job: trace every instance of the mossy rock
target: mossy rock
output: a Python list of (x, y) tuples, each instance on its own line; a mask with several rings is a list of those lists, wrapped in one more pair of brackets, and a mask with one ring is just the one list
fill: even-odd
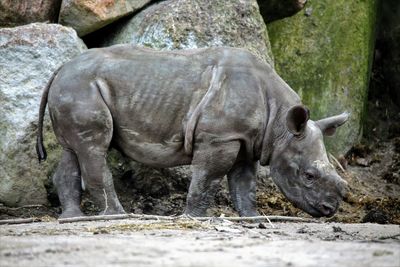
[(291, 87), (296, 90), (311, 111), (311, 118), (316, 119), (336, 114), (346, 111), (351, 112), (351, 117), (348, 123), (339, 130), (334, 138), (330, 138), (326, 140), (329, 151), (336, 155), (340, 155), (346, 153), (354, 143), (358, 142), (362, 133), (362, 122), (365, 115), (365, 109), (375, 37), (375, 27), (377, 7), (377, 0), (358, 0), (352, 1), (340, 0), (336, 1), (320, 0), (309, 0), (306, 8), (295, 16), (268, 24), (268, 29), (275, 61), (276, 70)]

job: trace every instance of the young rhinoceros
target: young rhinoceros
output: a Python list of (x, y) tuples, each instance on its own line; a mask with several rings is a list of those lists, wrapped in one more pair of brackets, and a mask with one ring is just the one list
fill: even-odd
[(185, 213), (192, 216), (203, 216), (216, 192), (216, 184), (227, 174), (230, 192), (235, 207), (241, 216), (256, 216), (256, 172), (258, 164), (270, 166), (273, 179), (288, 199), (303, 210), (316, 217), (334, 215), (345, 192), (346, 183), (336, 172), (328, 160), (323, 142), (323, 134), (331, 134), (349, 118), (347, 113), (318, 121), (309, 121), (309, 111), (302, 105), (298, 95), (282, 80), (272, 68), (247, 51), (233, 48), (212, 48), (182, 51), (155, 51), (127, 45), (117, 45), (107, 48), (91, 49), (65, 64), (54, 74), (43, 94), (40, 109), (37, 148), (39, 161), (46, 158), (42, 134), (44, 112), (47, 103), (56, 138), (63, 148), (62, 158), (53, 178), (62, 207), (61, 217), (81, 216), (81, 179), (96, 202), (104, 209), (103, 214), (113, 214), (124, 213), (115, 191), (111, 174), (106, 162), (106, 155), (111, 145), (133, 160), (156, 167), (167, 167), (190, 164), (193, 173), (188, 194)]

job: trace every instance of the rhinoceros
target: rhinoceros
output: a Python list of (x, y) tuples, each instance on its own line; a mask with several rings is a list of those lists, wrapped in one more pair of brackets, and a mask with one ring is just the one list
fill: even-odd
[(230, 194), (235, 208), (240, 216), (256, 216), (256, 174), (258, 165), (269, 165), (274, 182), (288, 199), (298, 207), (315, 217), (333, 216), (346, 191), (346, 183), (337, 173), (329, 161), (323, 141), (323, 135), (332, 135), (337, 127), (345, 123), (349, 116), (347, 112), (317, 121), (309, 120), (309, 111), (301, 102), (300, 98), (271, 67), (246, 50), (226, 47), (173, 51), (158, 51), (126, 45), (117, 45), (106, 48), (91, 49), (65, 64), (54, 73), (44, 91), (40, 105), (37, 144), (38, 161), (46, 160), (46, 152), (43, 143), (43, 119), (47, 104), (56, 138), (63, 148), (62, 157), (53, 177), (62, 208), (61, 218), (84, 215), (80, 209), (82, 181), (92, 197), (102, 209), (102, 214), (119, 214), (124, 212), (115, 191), (111, 174), (105, 158), (111, 146), (133, 160), (152, 166), (162, 168), (181, 165), (191, 165), (192, 175), (184, 213), (190, 216), (203, 216), (213, 199), (221, 179), (227, 175)]

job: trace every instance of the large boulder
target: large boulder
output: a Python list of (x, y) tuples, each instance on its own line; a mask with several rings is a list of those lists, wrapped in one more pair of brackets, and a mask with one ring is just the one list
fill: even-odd
[(80, 37), (99, 29), (122, 17), (127, 15), (141, 8), (150, 2), (152, 0), (100, 0), (96, 1), (90, 0), (63, 0), (59, 17), (59, 23), (74, 28)]
[(270, 23), (268, 28), (277, 71), (290, 86), (299, 93), (305, 104), (310, 107), (312, 119), (319, 118), (340, 113), (346, 110), (351, 112), (350, 121), (339, 130), (335, 137), (326, 139), (328, 148), (334, 155), (340, 155), (346, 153), (354, 143), (358, 142), (362, 132), (362, 124), (367, 96), (371, 65), (373, 53), (377, 0), (365, 1), (355, 1), (339, 0), (335, 1), (323, 0), (309, 0), (305, 10), (292, 17)]
[(225, 1), (200, 0), (196, 1), (190, 0), (171, 0), (157, 3), (145, 9), (130, 19), (109, 27), (106, 33), (99, 33), (106, 37), (100, 46), (106, 46), (123, 43), (130, 43), (160, 49), (184, 49), (217, 46), (229, 46), (246, 48), (267, 62), (273, 64), (272, 56), (266, 27), (260, 14), (256, 0), (243, 1), (239, 0)]
[(60, 150), (51, 129), (48, 118), (45, 123), (45, 143), (49, 151), (49, 159), (43, 164), (39, 165), (35, 151), (35, 145), (38, 114), (38, 110), (42, 92), (53, 72), (63, 63), (69, 60), (86, 49), (85, 45), (78, 37), (74, 30), (60, 25), (37, 23), (13, 28), (0, 28), (0, 161), (0, 202), (10, 206), (47, 203), (47, 193), (45, 187), (48, 183), (48, 178), (53, 172), (60, 155)]
[(62, 0), (0, 0), (0, 27), (12, 27), (20, 25), (28, 24), (34, 22), (47, 22), (45, 21), (53, 22), (57, 21), (58, 14)]

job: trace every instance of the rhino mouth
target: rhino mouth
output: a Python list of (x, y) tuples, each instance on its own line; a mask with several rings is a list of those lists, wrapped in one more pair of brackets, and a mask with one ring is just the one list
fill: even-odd
[(302, 209), (314, 217), (331, 217), (336, 213), (338, 206), (338, 204), (332, 204), (325, 202), (320, 203), (311, 205), (307, 205), (307, 207), (305, 207)]
[(319, 209), (323, 216), (327, 217), (331, 217), (336, 213), (338, 206), (338, 204), (322, 203), (319, 205)]
[(323, 217), (324, 215), (321, 211), (312, 205), (307, 204), (303, 202), (299, 203), (294, 203), (296, 202), (292, 203), (298, 208), (302, 210), (312, 216), (318, 218)]
[(321, 217), (331, 217), (335, 214), (337, 210), (339, 205), (339, 201), (329, 201), (331, 202), (323, 201), (309, 201), (306, 196), (304, 199), (298, 206), (301, 209), (314, 217), (320, 218)]

